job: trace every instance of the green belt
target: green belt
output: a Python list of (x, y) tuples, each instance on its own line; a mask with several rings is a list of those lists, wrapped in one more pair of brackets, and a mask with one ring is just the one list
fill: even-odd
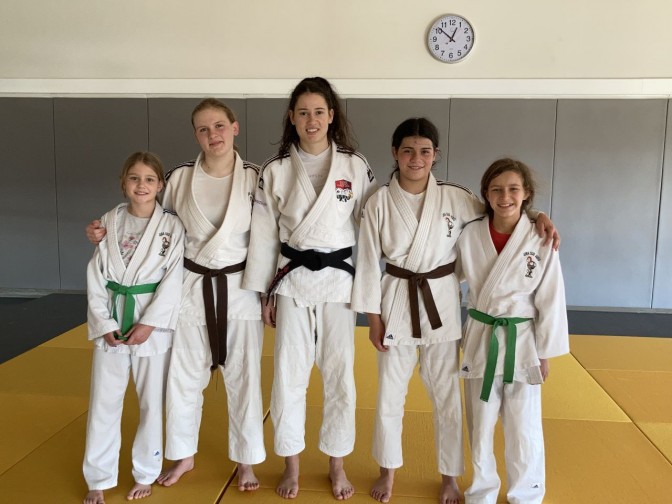
[(106, 287), (114, 293), (112, 301), (113, 307), (112, 317), (118, 322), (116, 306), (117, 297), (122, 294), (125, 298), (124, 309), (121, 324), (121, 335), (117, 338), (125, 341), (128, 339), (125, 335), (130, 330), (133, 325), (133, 321), (135, 309), (135, 294), (144, 294), (156, 292), (159, 283), (145, 284), (130, 286), (124, 286), (112, 281), (108, 281)]
[(483, 380), (483, 384), (481, 392), (480, 399), (486, 402), (488, 401), (492, 387), (495, 374), (498, 356), (498, 349), (499, 345), (496, 335), (496, 331), (498, 327), (507, 327), (507, 334), (504, 367), (504, 383), (512, 383), (515, 369), (515, 350), (517, 333), (516, 324), (531, 320), (531, 318), (507, 317), (496, 318), (474, 309), (469, 309), (468, 314), (474, 319), (485, 324), (493, 326), (489, 346), (487, 362)]

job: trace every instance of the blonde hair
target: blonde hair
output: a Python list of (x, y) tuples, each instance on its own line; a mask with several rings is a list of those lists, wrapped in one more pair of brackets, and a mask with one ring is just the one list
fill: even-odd
[[(197, 114), (205, 110), (210, 109), (220, 110), (226, 115), (231, 124), (235, 123), (237, 119), (233, 111), (220, 100), (213, 98), (206, 98), (199, 103), (192, 112), (191, 117), (192, 126), (195, 130), (195, 125), (194, 121)], [(234, 147), (235, 152), (238, 152), (238, 148), (234, 143)]]

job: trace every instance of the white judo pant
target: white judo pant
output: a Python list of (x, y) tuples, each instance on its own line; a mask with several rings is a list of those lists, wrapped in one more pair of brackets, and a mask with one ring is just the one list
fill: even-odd
[(274, 374), (271, 403), (271, 415), (275, 430), (274, 448), (277, 455), (285, 457), (298, 454), (305, 449), (306, 393), (312, 368), (315, 363), (321, 372), (324, 388), (323, 418), (319, 436), (319, 450), (332, 457), (342, 457), (352, 452), (355, 440), (355, 418), (356, 396), (354, 377), (354, 334), (356, 314), (343, 303), (322, 303), (309, 307), (298, 307), (292, 298), (278, 295), (276, 299), (277, 307), (277, 321), (274, 358)]
[(533, 504), (542, 503), (545, 492), (545, 469), (544, 446), (541, 413), (541, 386), (514, 381), (510, 384), (503, 384), (503, 375), (495, 376), (491, 393), (487, 403), (479, 399), (483, 382), (482, 378), (464, 380), (466, 410), (474, 472), (473, 484), (465, 491), (466, 504), (496, 504), (501, 482), (497, 473), (494, 451), (494, 430), (499, 415), (502, 419), (505, 444), (505, 460), (508, 484), (507, 499), (510, 504)]
[(404, 413), (404, 405), (409, 383), (418, 360), (420, 364), (420, 374), (433, 406), (433, 418), (438, 470), (442, 475), (455, 476), (461, 475), (464, 469), (461, 398), (458, 375), (459, 341), (449, 341), (420, 346), (405, 345), (390, 346), (388, 352), (378, 352), (378, 393), (372, 453), (374, 458), (380, 467), (391, 469), (400, 468), (403, 464), (402, 447), (402, 424)]
[[(263, 436), (263, 411), (261, 387), (261, 357), (263, 338), (263, 322), (255, 320), (228, 320), (226, 365), (220, 367), (226, 390), (229, 421), (228, 450), (230, 460), (243, 464), (257, 464), (266, 459)], [(212, 361), (206, 326), (182, 326), (179, 322), (174, 336), (172, 356), (168, 376), (166, 410), (166, 459), (177, 460), (192, 456), (198, 451), (198, 443), (203, 404), (203, 390), (207, 387), (212, 375), (210, 368)]]
[(132, 448), (132, 474), (137, 483), (149, 485), (155, 482), (161, 470), (163, 458), (163, 413), (166, 377), (171, 351), (154, 356), (136, 357), (129, 354), (107, 352), (95, 347), (93, 355), (89, 411), (88, 416), (85, 455), (83, 465), (83, 471), (89, 490), (104, 490), (117, 486), (120, 444), (121, 446), (121, 419), (125, 394), (130, 373), (132, 373), (140, 409), (139, 422)]

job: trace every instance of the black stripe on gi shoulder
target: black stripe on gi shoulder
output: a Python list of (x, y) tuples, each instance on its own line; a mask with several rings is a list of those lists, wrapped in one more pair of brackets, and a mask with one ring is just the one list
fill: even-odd
[(172, 174), (172, 173), (181, 168), (188, 167), (194, 168), (196, 160), (192, 160), (180, 164), (176, 166), (169, 171), (168, 172), (165, 177), (166, 181), (169, 179)]
[(474, 196), (474, 194), (468, 187), (455, 183), (452, 182), (439, 180), (437, 178), (437, 185), (442, 186), (450, 186), (458, 188), (463, 190), (469, 194)]
[(465, 228), (469, 225), (476, 222), (479, 222), (486, 218), (486, 216), (480, 216), (470, 221), (465, 224)]
[(371, 168), (367, 160), (360, 152), (356, 151), (350, 151), (344, 148), (337, 145), (337, 153), (345, 154), (358, 157), (364, 164), (366, 168), (367, 176), (370, 182), (374, 181), (375, 177)]
[(346, 154), (352, 156), (354, 156), (353, 155), (358, 157), (368, 165), (368, 163), (366, 159), (360, 152), (356, 151), (352, 151), (346, 148), (339, 145), (336, 146), (336, 151), (341, 154)]
[(287, 158), (290, 156), (289, 152), (288, 152), (284, 154), (279, 154), (275, 155), (268, 159), (261, 165), (261, 169), (264, 170), (267, 166), (273, 162)]
[(253, 163), (247, 161), (243, 161), (243, 168), (246, 169), (250, 169), (254, 170), (257, 174), (260, 172), (260, 167), (257, 165)]

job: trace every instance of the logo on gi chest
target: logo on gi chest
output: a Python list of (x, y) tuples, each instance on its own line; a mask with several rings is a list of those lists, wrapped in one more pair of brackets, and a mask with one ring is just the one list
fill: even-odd
[(533, 271), (537, 266), (537, 265), (540, 260), (540, 256), (534, 252), (523, 252), (523, 256), (525, 259), (525, 267), (526, 271), (525, 276), (527, 278), (533, 278)]
[(336, 197), (338, 201), (346, 202), (353, 198), (352, 185), (350, 181), (343, 179), (335, 181)]
[(165, 257), (166, 254), (170, 246), (172, 233), (168, 232), (160, 232), (159, 235), (160, 236), (162, 241), (161, 248), (160, 253), (159, 251), (159, 256)]
[(445, 221), (447, 225), (447, 237), (452, 237), (452, 230), (456, 221), (456, 217), (449, 212), (444, 212), (443, 211), (442, 216)]

